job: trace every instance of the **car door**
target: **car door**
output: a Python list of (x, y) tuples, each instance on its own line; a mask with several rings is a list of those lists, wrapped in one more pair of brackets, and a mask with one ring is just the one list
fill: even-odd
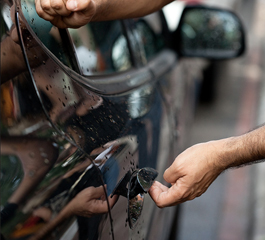
[[(13, 69), (12, 75), (1, 88), (1, 101), (3, 106), (1, 130), (1, 163), (2, 207), (9, 217), (2, 222), (1, 233), (8, 239), (27, 239), (31, 237), (42, 239), (143, 239), (157, 239), (166, 238), (170, 232), (175, 212), (170, 209), (158, 209), (144, 190), (136, 187), (141, 177), (152, 176), (148, 181), (152, 182), (156, 176), (154, 169), (158, 171), (158, 180), (163, 182), (162, 174), (182, 148), (186, 138), (186, 129), (193, 111), (194, 95), (194, 82), (184, 61), (179, 61), (175, 52), (167, 48), (166, 40), (163, 36), (165, 27), (159, 12), (145, 18), (125, 21), (114, 21), (98, 23), (91, 23), (79, 29), (62, 30), (39, 18), (31, 1), (23, 0), (10, 5), (8, 1), (1, 3), (8, 30), (18, 29), (18, 41), (20, 61), (26, 65), (25, 69)], [(75, 213), (57, 224), (53, 222), (71, 201), (75, 201), (77, 195), (91, 187), (102, 186), (106, 184), (105, 198), (114, 194), (121, 195), (113, 208), (106, 213), (87, 217)]]
[[(187, 146), (188, 134), (192, 121), (195, 107), (196, 89), (195, 90), (196, 80), (190, 69), (192, 65), (184, 59), (179, 60), (176, 52), (169, 48), (167, 38), (168, 28), (162, 12), (157, 12), (143, 18), (130, 21), (125, 23), (129, 32), (128, 34), (132, 47), (134, 56), (136, 60), (138, 68), (145, 66), (149, 68), (153, 77), (152, 83), (153, 89), (160, 101), (159, 105), (156, 105), (143, 117), (147, 135), (147, 150), (151, 155), (139, 158), (139, 165), (151, 166), (157, 170), (159, 174), (157, 179), (167, 185), (163, 178), (163, 173), (170, 165), (176, 156)], [(138, 225), (131, 231), (130, 236), (134, 239), (168, 239), (172, 233), (172, 227), (176, 229), (177, 208), (165, 209), (161, 209), (157, 208), (149, 196), (145, 196), (145, 201), (141, 216), (138, 221)], [(147, 97), (143, 96), (139, 101), (145, 101)]]
[[(136, 206), (142, 208), (144, 194), (142, 190), (128, 199), (127, 192), (120, 197), (113, 209), (106, 214), (86, 217), (74, 213), (68, 218), (55, 221), (80, 192), (86, 191), (90, 186), (96, 187), (106, 184), (105, 198), (112, 194), (120, 182), (128, 173), (132, 175), (129, 182), (138, 178), (146, 167), (156, 167), (156, 146), (148, 151), (150, 136), (148, 132), (154, 122), (156, 130), (159, 125), (159, 118), (149, 123), (154, 111), (161, 108), (161, 95), (157, 92), (152, 74), (148, 66), (138, 67), (132, 54), (132, 46), (128, 44), (128, 37), (124, 31), (125, 26), (119, 21), (89, 24), (78, 30), (59, 30), (37, 16), (34, 5), (31, 1), (17, 1), (10, 5), (10, 2), (3, 2), (2, 7), (8, 30), (18, 30), (17, 55), (24, 68), (14, 70), (1, 88), (4, 93), (1, 101), (5, 110), (1, 112), (2, 122), (1, 143), (1, 174), (3, 216), (7, 216), (2, 223), (1, 234), (8, 239), (27, 239), (31, 238), (46, 239), (109, 239), (119, 238), (116, 229), (127, 239), (138, 220), (134, 221)], [(4, 52), (10, 56), (12, 52), (4, 47)]]
[[(68, 212), (69, 216), (60, 219), (60, 214), (72, 203), (76, 200), (79, 193), (89, 193), (91, 187), (96, 187), (104, 185), (99, 165), (102, 161), (97, 152), (93, 151), (93, 156), (88, 155), (89, 151), (97, 148), (94, 143), (96, 138), (100, 134), (93, 124), (88, 127), (87, 131), (96, 135), (89, 134), (89, 146), (86, 142), (82, 121), (86, 121), (87, 114), (90, 110), (99, 108), (103, 100), (96, 94), (86, 90), (74, 82), (66, 71), (62, 70), (61, 66), (71, 69), (75, 73), (80, 73), (80, 68), (76, 59), (66, 30), (60, 31), (49, 23), (39, 18), (36, 14), (34, 4), (30, 1), (1, 1), (1, 23), (6, 31), (1, 31), (1, 59), (6, 64), (1, 63), (1, 68), (7, 67), (8, 72), (1, 76), (1, 124), (1, 238), (6, 239), (88, 239), (96, 239), (100, 231), (99, 223), (105, 221), (104, 215), (99, 215), (90, 218)], [(104, 113), (106, 109), (93, 115), (98, 124), (104, 123), (100, 116)], [(10, 37), (10, 33), (19, 34), (14, 38)], [(107, 139), (112, 137), (107, 134), (103, 134)], [(82, 106), (79, 105), (82, 98)]]

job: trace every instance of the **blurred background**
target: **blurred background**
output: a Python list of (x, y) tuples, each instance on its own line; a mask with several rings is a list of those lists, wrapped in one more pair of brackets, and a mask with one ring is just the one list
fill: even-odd
[[(237, 13), (242, 20), (246, 29), (247, 39), (247, 50), (245, 55), (241, 58), (224, 62), (217, 62), (215, 69), (215, 80), (213, 90), (213, 94), (210, 99), (204, 99), (200, 102), (196, 111), (195, 122), (193, 127), (190, 145), (206, 141), (223, 138), (244, 133), (265, 122), (265, 73), (264, 69), (265, 61), (265, 0), (231, 0), (218, 2), (213, 0), (209, 0), (213, 5), (228, 7)], [(180, 220), (178, 224), (178, 235), (176, 239), (183, 240), (265, 240), (265, 163), (260, 163), (242, 168), (229, 170), (222, 174), (210, 187), (207, 192), (200, 197), (192, 201), (182, 204), (180, 211)]]

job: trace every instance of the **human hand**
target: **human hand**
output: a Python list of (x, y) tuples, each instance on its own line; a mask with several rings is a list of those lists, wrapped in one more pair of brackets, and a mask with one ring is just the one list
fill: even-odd
[(50, 209), (46, 207), (40, 207), (33, 211), (33, 216), (35, 216), (41, 218), (43, 221), (48, 222), (49, 222), (52, 216), (52, 212), (51, 209)]
[(36, 10), (39, 16), (50, 22), (54, 25), (60, 28), (77, 28), (82, 26), (86, 24), (91, 21), (92, 17), (96, 14), (96, 4), (94, 0), (85, 0), (87, 1), (81, 0), (35, 0)]
[(186, 150), (178, 156), (170, 167), (164, 172), (164, 178), (167, 182), (173, 184), (170, 188), (156, 181), (149, 190), (150, 195), (159, 208), (176, 205), (178, 204), (198, 197), (205, 192), (210, 185), (225, 168), (219, 164), (220, 158), (221, 141), (214, 141), (195, 145)]
[[(72, 200), (69, 203), (64, 210), (68, 212), (67, 216), (68, 215), (74, 215), (86, 217), (90, 217), (97, 214), (107, 213), (108, 211), (108, 206), (107, 201), (105, 197), (105, 192), (102, 186), (98, 186), (100, 187), (90, 187), (86, 188), (76, 195), (76, 197)], [(118, 198), (117, 194), (111, 198), (110, 196), (108, 199), (109, 204), (110, 208), (112, 208), (116, 202)]]
[[(75, 196), (59, 213), (54, 219), (52, 219), (42, 228), (35, 234), (30, 237), (29, 240), (37, 240), (48, 239), (47, 236), (58, 226), (66, 219), (74, 215), (86, 217), (91, 217), (97, 214), (108, 213), (108, 206), (107, 201), (105, 197), (105, 193), (104, 188), (106, 188), (106, 184), (103, 189), (103, 186), (95, 187), (89, 187), (84, 189)], [(109, 197), (108, 200), (110, 208), (112, 208), (116, 202), (118, 198), (117, 194), (114, 198)]]

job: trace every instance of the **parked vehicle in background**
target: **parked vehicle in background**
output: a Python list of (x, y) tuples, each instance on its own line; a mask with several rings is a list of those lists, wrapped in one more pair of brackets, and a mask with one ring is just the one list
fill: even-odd
[[(199, 6), (184, 7), (179, 13), (181, 17), (176, 31), (171, 31), (163, 11), (138, 19), (92, 23), (78, 29), (59, 29), (37, 16), (33, 0), (3, 0), (1, 4), (1, 207), (1, 234), (3, 239), (166, 239), (174, 233), (177, 207), (162, 209), (157, 208), (147, 193), (154, 179), (164, 182), (162, 174), (185, 146), (193, 116), (196, 99), (196, 83), (202, 72), (201, 66), (195, 67), (196, 59), (186, 61), (185, 57), (192, 57), (224, 59), (238, 57), (244, 50), (244, 35), (240, 21), (231, 12)], [(86, 206), (91, 188), (106, 185), (106, 189), (97, 198), (109, 201), (107, 213), (94, 214), (93, 200), (83, 212), (72, 210)], [(213, 39), (213, 27), (223, 32), (221, 42)], [(110, 198), (113, 194), (120, 196), (111, 210)]]

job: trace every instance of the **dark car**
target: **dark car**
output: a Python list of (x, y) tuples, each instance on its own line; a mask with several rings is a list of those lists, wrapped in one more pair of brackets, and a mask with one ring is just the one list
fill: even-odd
[[(239, 56), (244, 50), (244, 36), (240, 22), (232, 13), (216, 9), (211, 9), (201, 6), (191, 6), (181, 9), (182, 14), (177, 28), (172, 32), (168, 26), (169, 18), (161, 10), (144, 18), (90, 23), (78, 29), (59, 29), (37, 16), (33, 0), (1, 0), (1, 7), (1, 239), (167, 239), (174, 233), (178, 207), (158, 209), (147, 193), (155, 178), (167, 185), (163, 178), (163, 173), (170, 165), (176, 156), (185, 148), (195, 110), (197, 82), (203, 69), (195, 64), (198, 58), (230, 58)], [(93, 200), (87, 207), (90, 190), (101, 186), (104, 195), (93, 196), (95, 201), (100, 199), (108, 201), (108, 208), (105, 213), (92, 214), (94, 210)], [(111, 207), (110, 196), (117, 199), (115, 205)], [(71, 209), (72, 204), (84, 212), (76, 212)], [(213, 39), (213, 27), (218, 33), (218, 39)], [(193, 60), (183, 57), (198, 57)]]

